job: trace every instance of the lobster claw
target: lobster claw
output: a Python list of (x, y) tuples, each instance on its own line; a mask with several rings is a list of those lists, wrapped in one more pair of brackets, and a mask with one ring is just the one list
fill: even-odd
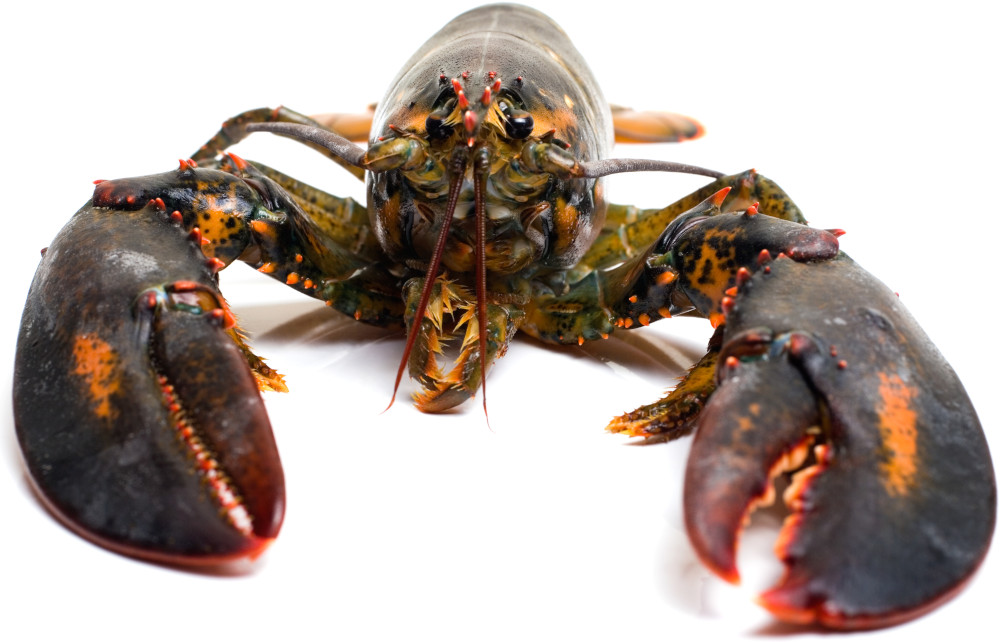
[[(787, 569), (781, 582), (760, 596), (759, 602), (783, 620), (842, 628), (866, 628), (894, 624), (920, 615), (953, 595), (975, 571), (988, 549), (995, 523), (996, 487), (989, 451), (979, 420), (959, 380), (933, 344), (899, 302), (897, 296), (841, 252), (831, 257), (789, 252), (779, 244), (717, 286), (726, 290), (719, 309), (725, 323), (716, 372), (717, 388), (701, 412), (686, 474), (684, 497), (686, 525), (695, 550), (705, 564), (724, 579), (738, 581), (735, 554), (739, 533), (753, 508), (774, 498), (774, 477), (785, 471), (795, 473), (783, 496), (789, 512), (775, 549)], [(738, 225), (746, 248), (761, 239), (779, 239), (781, 230), (808, 229), (762, 215), (739, 214), (721, 214), (684, 224), (669, 249), (675, 255), (704, 257), (715, 251), (702, 243)], [(714, 301), (718, 297), (687, 291), (691, 301)], [(707, 261), (717, 266), (723, 257), (712, 255)]]
[(200, 234), (186, 234), (176, 213), (172, 219), (161, 201), (129, 210), (125, 202), (103, 207), (88, 202), (74, 217), (46, 251), (31, 288), (22, 321), (15, 367), (15, 416), (18, 436), (33, 485), (53, 513), (74, 531), (103, 546), (128, 555), (170, 563), (207, 564), (259, 554), (278, 533), (284, 512), (284, 480), (277, 451), (256, 383), (242, 351), (231, 336), (232, 318), (214, 282), (220, 262), (202, 254)]

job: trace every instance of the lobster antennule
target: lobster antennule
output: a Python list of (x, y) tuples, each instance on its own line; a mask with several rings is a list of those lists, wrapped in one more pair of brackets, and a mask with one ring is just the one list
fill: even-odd
[(467, 147), (458, 147), (452, 155), (450, 164), (451, 174), (447, 205), (442, 224), (427, 270), (423, 287), (413, 319), (413, 324), (408, 333), (407, 340), (395, 380), (391, 399), (385, 410), (390, 409), (395, 400), (402, 377), (415, 344), (437, 276), (451, 223), (464, 180), (465, 169), (468, 159)]

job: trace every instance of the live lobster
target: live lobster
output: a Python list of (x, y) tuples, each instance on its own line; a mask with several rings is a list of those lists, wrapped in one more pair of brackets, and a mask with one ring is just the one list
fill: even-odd
[[(766, 214), (804, 221), (781, 188), (753, 173), (722, 177), (667, 209), (644, 211), (604, 204), (600, 176), (620, 171), (665, 169), (664, 165), (607, 160), (611, 115), (572, 46), (549, 20), (524, 8), (491, 7), (464, 14), (429, 41), (402, 70), (375, 116), (367, 153), (291, 110), (258, 110), (238, 116), (178, 170), (154, 177), (103, 182), (45, 255), (26, 307), (14, 382), (19, 439), (40, 494), (63, 520), (102, 545), (139, 557), (197, 564), (259, 552), (277, 533), (284, 509), (281, 469), (256, 387), (282, 387), (279, 379), (249, 352), (215, 283), (215, 271), (238, 258), (364, 322), (409, 329), (404, 367), (428, 389), (417, 402), (426, 410), (444, 410), (486, 388), (480, 366), (503, 354), (517, 329), (554, 343), (581, 343), (677, 314), (700, 313), (719, 327), (708, 354), (670, 398), (612, 423), (612, 428), (646, 436), (675, 436), (700, 425), (686, 492), (692, 539), (706, 563), (725, 577), (735, 577), (730, 551), (747, 507), (768, 495), (770, 477), (782, 467), (803, 468), (792, 488), (793, 516), (781, 546), (792, 569), (786, 584), (763, 599), (781, 617), (847, 627), (887, 624), (914, 616), (954, 591), (982, 559), (994, 528), (995, 488), (989, 454), (974, 411), (950, 369), (889, 293), (839, 252), (834, 234), (771, 221)], [(271, 169), (217, 153), (254, 129), (307, 137), (339, 161), (369, 174), (369, 209), (310, 189)], [(843, 522), (808, 520), (844, 489), (828, 489), (827, 483), (852, 490), (913, 540), (905, 561), (890, 558), (895, 536), (876, 537), (880, 525), (851, 513)], [(841, 522), (865, 537), (867, 570), (845, 572), (841, 560), (865, 547), (827, 532)], [(452, 374), (436, 366), (438, 346), (463, 327), (464, 337)], [(685, 119), (670, 119), (657, 134), (660, 139), (696, 136), (699, 128)], [(747, 490), (718, 479), (718, 457), (755, 484)], [(751, 441), (760, 417), (782, 428), (781, 440)], [(828, 310), (829, 291), (851, 286), (842, 309)], [(550, 47), (557, 62), (525, 44), (530, 41)], [(203, 385), (233, 377), (231, 388)], [(922, 567), (917, 580), (898, 573)]]

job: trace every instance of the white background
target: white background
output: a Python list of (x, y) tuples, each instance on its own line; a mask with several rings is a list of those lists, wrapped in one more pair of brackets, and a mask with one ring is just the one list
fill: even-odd
[[(781, 572), (769, 552), (780, 518), (765, 514), (750, 530), (741, 557), (746, 586), (732, 588), (709, 576), (693, 557), (682, 529), (679, 502), (687, 442), (638, 448), (601, 431), (610, 417), (656, 398), (697, 355), (708, 335), (703, 322), (670, 321), (593, 346), (556, 350), (518, 340), (489, 379), (490, 430), (477, 401), (451, 415), (423, 417), (403, 400), (383, 415), (403, 340), (326, 314), (326, 310), (245, 269), (223, 274), (223, 288), (256, 339), (255, 347), (289, 378), (292, 394), (266, 396), (287, 473), (288, 511), (283, 534), (258, 563), (222, 574), (187, 572), (125, 559), (88, 544), (56, 523), (29, 492), (14, 437), (8, 392), (0, 416), (0, 584), (5, 592), (0, 627), (51, 639), (94, 634), (109, 639), (247, 638), (377, 640), (690, 639), (694, 635), (814, 637), (818, 632), (777, 625), (751, 598)], [(754, 166), (786, 188), (816, 226), (846, 228), (841, 247), (897, 291), (962, 377), (994, 448), (998, 449), (994, 331), (997, 152), (1000, 148), (993, 86), (997, 77), (996, 17), (970, 3), (702, 3), (539, 3), (571, 35), (613, 102), (691, 114), (708, 128), (704, 139), (676, 146), (618, 148), (619, 156), (665, 157), (734, 172)], [(157, 4), (91, 2), (5, 10), (1, 30), (5, 307), (0, 318), (0, 389), (8, 391), (20, 308), (41, 249), (90, 194), (92, 180), (167, 171), (206, 140), (224, 119), (248, 108), (284, 104), (305, 113), (358, 110), (380, 98), (388, 82), (415, 47), (466, 6), (456, 2), (356, 3), (243, 2), (212, 5), (174, 0)], [(951, 637), (989, 625), (1000, 583), (995, 552), (959, 597), (917, 622), (873, 634), (884, 639), (910, 639), (916, 633)], [(362, 195), (360, 184), (320, 157), (290, 142), (260, 136), (235, 150), (340, 194)], [(610, 198), (644, 206), (665, 205), (701, 184), (700, 179), (646, 175), (617, 178)]]

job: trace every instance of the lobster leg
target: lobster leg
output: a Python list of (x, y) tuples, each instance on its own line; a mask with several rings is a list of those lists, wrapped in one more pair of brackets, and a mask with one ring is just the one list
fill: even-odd
[[(671, 222), (694, 208), (745, 208), (755, 204), (761, 210), (795, 222), (805, 222), (802, 214), (784, 191), (772, 181), (752, 170), (740, 174), (722, 177), (663, 209), (645, 209), (616, 205), (610, 205), (604, 228), (591, 248), (577, 266), (559, 275), (559, 279), (536, 280), (534, 294), (529, 298), (523, 330), (532, 336), (550, 343), (578, 343), (607, 337), (617, 329), (639, 327), (672, 315), (691, 312), (691, 305), (677, 306), (666, 293), (672, 290), (661, 269), (647, 264), (657, 256), (657, 241)], [(676, 423), (674, 417), (661, 423)], [(705, 201), (715, 194), (715, 201)]]
[[(241, 258), (261, 272), (284, 283), (305, 294), (322, 300), (335, 309), (358, 320), (383, 327), (402, 328), (404, 305), (399, 295), (408, 272), (387, 264), (370, 229), (366, 209), (351, 199), (335, 197), (263, 165), (247, 162), (234, 156), (227, 156), (227, 168), (263, 194), (268, 213), (249, 222), (255, 247)], [(402, 270), (404, 277), (394, 275)]]
[(663, 399), (636, 409), (612, 420), (606, 428), (609, 432), (624, 433), (631, 437), (655, 438), (659, 441), (669, 441), (690, 433), (706, 402), (716, 389), (715, 377), (717, 364), (722, 342), (723, 328), (719, 327), (710, 341), (707, 352), (688, 372), (673, 390)]
[(996, 486), (988, 448), (976, 414), (957, 377), (891, 291), (839, 251), (834, 235), (763, 216), (702, 211), (681, 217), (664, 234), (652, 263), (675, 274), (670, 297), (685, 299), (724, 329), (716, 373), (717, 388), (696, 420), (697, 431), (685, 482), (685, 517), (692, 543), (704, 563), (726, 579), (736, 581), (735, 548), (741, 526), (754, 506), (773, 496), (772, 478), (782, 471), (797, 471), (784, 499), (791, 512), (779, 537), (777, 551), (788, 569), (781, 583), (760, 597), (761, 603), (783, 619), (846, 628), (882, 626), (913, 618), (951, 596), (975, 570), (988, 548), (995, 522)]
[(575, 283), (594, 270), (603, 270), (637, 256), (644, 256), (670, 223), (679, 216), (695, 207), (724, 188), (730, 189), (720, 206), (723, 211), (742, 210), (757, 202), (759, 211), (776, 217), (801, 223), (806, 222), (800, 210), (779, 185), (752, 169), (741, 173), (719, 178), (668, 206), (660, 209), (642, 209), (630, 206), (610, 204), (602, 232), (577, 266), (566, 275), (568, 283)]

